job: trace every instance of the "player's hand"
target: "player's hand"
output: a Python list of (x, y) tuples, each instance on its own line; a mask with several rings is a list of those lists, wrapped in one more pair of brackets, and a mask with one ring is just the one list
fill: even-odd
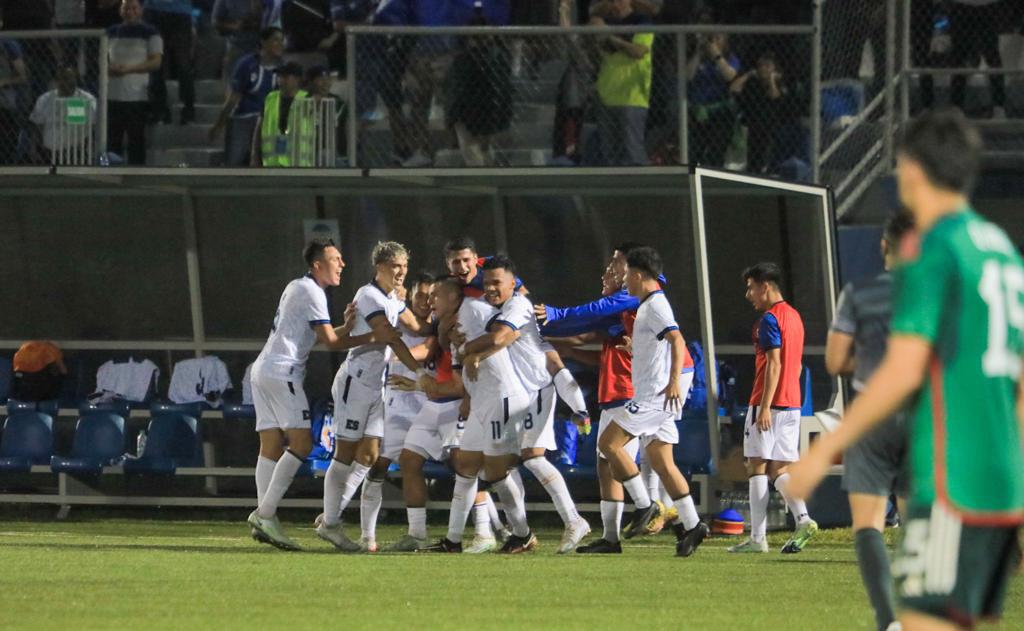
[(757, 426), (762, 431), (767, 431), (771, 429), (772, 425), (771, 406), (760, 406), (757, 418)]
[(399, 285), (394, 288), (395, 295), (398, 300), (405, 302), (407, 297), (407, 288), (403, 285)]
[(547, 321), (546, 306), (542, 304), (538, 304), (534, 306), (534, 310), (536, 318), (539, 324), (543, 325)]
[(571, 421), (576, 425), (582, 435), (587, 436), (590, 434), (592, 429), (591, 420), (588, 414), (581, 412), (574, 412), (571, 417)]
[(680, 386), (678, 377), (672, 377), (665, 389), (662, 390), (661, 394), (665, 395), (665, 400), (663, 409), (675, 413), (681, 412), (682, 408), (682, 390)]
[(623, 343), (616, 346), (617, 349), (623, 351), (627, 353), (632, 354), (632, 340), (630, 336), (623, 336)]
[(789, 480), (787, 487), (787, 493), (794, 498), (805, 499), (809, 497), (827, 474), (831, 468), (833, 459), (827, 450), (812, 448), (796, 463), (788, 466)]
[(355, 303), (349, 303), (346, 307), (344, 314), (344, 319), (342, 327), (347, 331), (351, 331), (353, 329), (356, 322), (357, 314)]
[(479, 374), (479, 367), (481, 360), (480, 356), (476, 354), (472, 354), (464, 358), (463, 363), (463, 375), (471, 381), (476, 381)]
[(466, 336), (457, 322), (449, 332), (448, 337), (449, 337), (449, 341), (454, 348), (460, 348), (466, 341)]
[(403, 376), (393, 375), (388, 378), (388, 385), (389, 385), (396, 390), (406, 392), (413, 392), (418, 390), (417, 383), (413, 380)]
[(436, 382), (433, 377), (426, 375), (422, 375), (416, 382), (416, 388), (421, 391), (427, 394), (429, 399), (432, 395)]
[(468, 418), (470, 414), (471, 410), (471, 403), (469, 397), (464, 397), (460, 403), (459, 411), (460, 421)]

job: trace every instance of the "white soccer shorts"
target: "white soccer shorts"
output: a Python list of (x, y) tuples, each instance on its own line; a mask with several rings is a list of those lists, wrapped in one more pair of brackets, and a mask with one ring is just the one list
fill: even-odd
[[(597, 444), (599, 445), (601, 435), (609, 424), (613, 421), (614, 413), (620, 408), (616, 407), (602, 410), (599, 419), (597, 431)], [(634, 438), (626, 443), (624, 447), (631, 460), (635, 461), (640, 447), (639, 439)], [(596, 448), (598, 458), (606, 459), (599, 446)]]
[(256, 430), (261, 431), (273, 429), (287, 430), (294, 429), (309, 429), (311, 425), (311, 416), (307, 398), (301, 382), (294, 382), (253, 374), (251, 378), (253, 401), (257, 418)]
[(334, 425), (336, 440), (356, 442), (365, 437), (382, 438), (384, 433), (384, 405), (382, 389), (369, 387), (351, 376), (343, 367), (338, 372), (332, 386), (332, 395), (335, 402)]
[[(612, 420), (629, 434), (640, 439), (641, 444), (645, 446), (652, 441), (656, 440), (670, 444), (678, 443), (678, 430), (675, 422), (680, 413), (664, 409), (661, 403), (642, 403), (634, 400), (629, 402), (624, 406), (615, 409)], [(686, 400), (693, 380), (693, 371), (680, 375), (681, 402)]]
[(770, 430), (762, 431), (757, 427), (756, 416), (759, 406), (751, 406), (748, 410), (744, 430), (744, 457), (783, 462), (795, 462), (799, 460), (799, 452), (801, 409), (771, 410), (772, 422)]
[(520, 450), (540, 448), (550, 451), (557, 449), (556, 444), (554, 422), (554, 413), (556, 401), (555, 390), (553, 384), (531, 394), (529, 407), (521, 422), (516, 425), (513, 440)]
[(515, 429), (522, 421), (528, 412), (531, 399), (530, 394), (522, 394), (511, 397), (478, 397), (473, 400), (470, 414), (461, 443), (461, 449), (467, 451), (483, 452), (485, 456), (500, 456), (519, 453), (515, 441)]
[(391, 461), (397, 461), (405, 443), (407, 435), (414, 423), (421, 410), (425, 397), (422, 393), (385, 390), (384, 430), (380, 450), (380, 456)]
[(460, 400), (445, 402), (425, 401), (405, 438), (404, 448), (425, 458), (440, 461), (446, 458), (450, 449), (458, 447), (461, 436), (460, 425), (463, 430), (466, 424), (459, 421)]

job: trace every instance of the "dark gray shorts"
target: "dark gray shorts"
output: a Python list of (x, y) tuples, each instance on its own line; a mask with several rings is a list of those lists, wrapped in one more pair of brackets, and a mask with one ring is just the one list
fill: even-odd
[(846, 451), (843, 462), (845, 471), (841, 487), (849, 493), (867, 494), (888, 497), (891, 493), (901, 497), (906, 497), (908, 492), (907, 460), (909, 443), (908, 428), (909, 422), (905, 414), (901, 413), (877, 427), (858, 443)]

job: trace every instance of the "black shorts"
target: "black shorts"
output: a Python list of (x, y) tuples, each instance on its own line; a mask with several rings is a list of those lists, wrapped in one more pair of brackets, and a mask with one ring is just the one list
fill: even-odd
[(907, 462), (908, 448), (908, 420), (905, 414), (900, 414), (882, 424), (845, 452), (843, 460), (844, 470), (842, 488), (849, 493), (864, 494), (887, 497), (891, 494), (906, 498), (908, 490)]
[(996, 618), (1001, 614), (1008, 585), (1021, 560), (1017, 526), (989, 527), (966, 525), (955, 513), (936, 504), (928, 508), (912, 507), (903, 531), (903, 537), (892, 567), (898, 595), (904, 608), (949, 621), (970, 628), (981, 618)]

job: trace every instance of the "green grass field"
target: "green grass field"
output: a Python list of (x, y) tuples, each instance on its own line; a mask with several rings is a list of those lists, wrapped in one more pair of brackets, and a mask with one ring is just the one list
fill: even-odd
[[(873, 629), (872, 616), (862, 591), (849, 530), (824, 531), (803, 554), (785, 557), (776, 552), (784, 537), (772, 537), (772, 555), (731, 556), (724, 549), (729, 540), (709, 540), (692, 559), (675, 559), (670, 535), (629, 543), (623, 556), (558, 556), (553, 553), (560, 532), (551, 528), (539, 532), (542, 546), (534, 553), (520, 556), (365, 555), (339, 555), (315, 538), (309, 522), (286, 524), (307, 552), (285, 553), (252, 542), (243, 523), (218, 521), (155, 521), (119, 518), (61, 522), (32, 520), (0, 521), (0, 628), (306, 628), (329, 625), (387, 628), (603, 628), (696, 629), (725, 624), (738, 629)], [(1016, 577), (1008, 597), (1007, 628), (1024, 627), (1024, 579)], [(382, 526), (378, 540), (390, 542), (402, 533), (400, 526)], [(440, 534), (443, 527), (433, 524), (431, 534)]]

